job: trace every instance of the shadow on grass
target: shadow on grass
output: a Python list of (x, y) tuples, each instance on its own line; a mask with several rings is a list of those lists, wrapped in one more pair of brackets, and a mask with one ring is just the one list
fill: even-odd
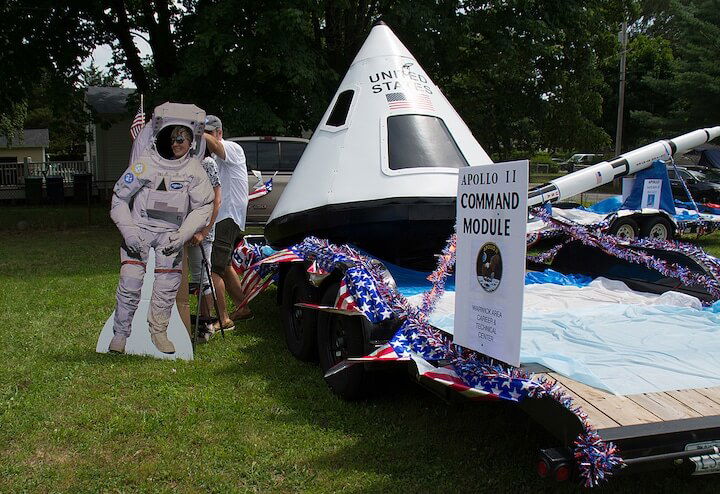
[[(534, 471), (539, 448), (556, 446), (557, 442), (538, 424), (532, 421), (517, 407), (508, 403), (449, 404), (442, 401), (401, 373), (390, 373), (388, 379), (378, 381), (379, 385), (369, 399), (349, 403), (334, 396), (324, 383), (321, 372), (316, 364), (300, 362), (292, 358), (285, 348), (279, 327), (273, 295), (260, 297), (253, 310), (264, 314), (256, 324), (245, 327), (243, 338), (251, 338), (251, 343), (240, 346), (239, 363), (225, 364), (215, 370), (215, 378), (229, 382), (238, 394), (243, 392), (243, 380), (262, 379), (275, 397), (289, 412), (273, 419), (284, 423), (333, 430), (355, 439), (352, 444), (337, 448), (330, 447), (321, 455), (305, 460), (305, 466), (314, 470), (358, 472), (380, 478), (372, 487), (381, 490), (396, 490), (399, 486), (408, 491), (456, 491), (472, 486), (472, 490), (483, 492), (491, 489), (506, 492), (524, 488), (536, 490), (543, 487), (553, 491), (576, 491), (576, 484), (543, 484)], [(654, 490), (709, 492), (716, 487), (716, 480), (683, 477), (671, 471), (654, 474), (628, 476), (615, 479), (608, 489), (622, 492)], [(231, 334), (224, 344), (234, 345), (239, 334)], [(359, 491), (348, 486), (346, 491)]]

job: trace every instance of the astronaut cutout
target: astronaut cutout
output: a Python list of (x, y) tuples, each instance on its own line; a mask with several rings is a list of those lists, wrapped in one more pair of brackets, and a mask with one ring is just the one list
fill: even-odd
[[(113, 320), (113, 336), (107, 348), (112, 352), (123, 353), (131, 332), (133, 317), (138, 307), (150, 249), (155, 251), (154, 280), (147, 318), (150, 337), (157, 350), (169, 356), (177, 350), (166, 334), (182, 273), (182, 247), (194, 234), (206, 225), (212, 212), (213, 192), (206, 173), (201, 164), (205, 143), (203, 137), (205, 112), (194, 105), (166, 103), (155, 108), (152, 120), (145, 126), (134, 143), (129, 167), (114, 187), (110, 214), (122, 235), (120, 279), (117, 290), (117, 304)], [(102, 344), (98, 341), (98, 352)]]

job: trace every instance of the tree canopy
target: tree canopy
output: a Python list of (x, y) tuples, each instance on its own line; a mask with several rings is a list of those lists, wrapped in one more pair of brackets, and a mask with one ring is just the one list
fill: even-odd
[[(295, 134), (314, 129), (350, 63), (375, 21), (381, 18), (389, 24), (447, 96), (484, 147), (500, 157), (540, 149), (593, 151), (611, 147), (617, 111), (619, 44), (616, 36), (623, 18), (630, 24), (630, 40), (627, 54), (625, 148), (671, 132), (715, 123), (720, 107), (720, 11), (717, 0), (584, 0), (580, 3), (557, 0), (271, 0), (260, 2), (229, 0), (80, 0), (24, 2), (9, 0), (0, 5), (0, 65), (11, 68), (0, 93), (0, 133), (13, 137), (24, 124), (49, 124), (53, 141), (61, 134), (72, 140), (82, 138), (82, 88), (91, 84), (113, 84), (128, 80), (144, 94), (148, 106), (167, 100), (196, 103), (210, 112), (220, 114), (232, 134)], [(83, 71), (83, 62), (100, 43), (112, 46), (113, 60), (109, 69), (93, 67)], [(150, 56), (142, 57), (135, 41), (143, 37), (151, 48)]]

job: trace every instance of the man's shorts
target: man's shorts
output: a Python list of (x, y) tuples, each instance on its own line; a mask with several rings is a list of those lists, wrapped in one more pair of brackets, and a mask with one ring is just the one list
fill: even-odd
[(212, 272), (219, 274), (223, 274), (227, 266), (231, 264), (232, 253), (236, 242), (241, 233), (239, 226), (234, 221), (232, 218), (226, 218), (215, 224), (215, 238), (213, 242), (211, 258), (211, 264)]

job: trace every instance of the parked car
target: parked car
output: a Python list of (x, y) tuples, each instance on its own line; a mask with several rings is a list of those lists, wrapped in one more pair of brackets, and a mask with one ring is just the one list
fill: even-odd
[(248, 172), (248, 184), (251, 193), (254, 189), (256, 184), (260, 181), (264, 182), (273, 177), (273, 190), (268, 194), (248, 203), (247, 224), (265, 224), (269, 218), (279, 198), (292, 175), (294, 170), (308, 143), (309, 139), (289, 137), (268, 136), (256, 137), (235, 137), (227, 139), (239, 144), (244, 150)]
[(603, 161), (603, 154), (595, 154), (585, 153), (583, 154), (574, 154), (567, 160), (560, 163), (560, 167), (569, 173), (598, 163)]
[(708, 168), (700, 169), (690, 169), (682, 167), (677, 167), (677, 174), (674, 167), (668, 167), (668, 175), (670, 180), (673, 196), (682, 201), (687, 201), (688, 199), (678, 175), (683, 179), (694, 200), (700, 203), (720, 203), (720, 171)]

